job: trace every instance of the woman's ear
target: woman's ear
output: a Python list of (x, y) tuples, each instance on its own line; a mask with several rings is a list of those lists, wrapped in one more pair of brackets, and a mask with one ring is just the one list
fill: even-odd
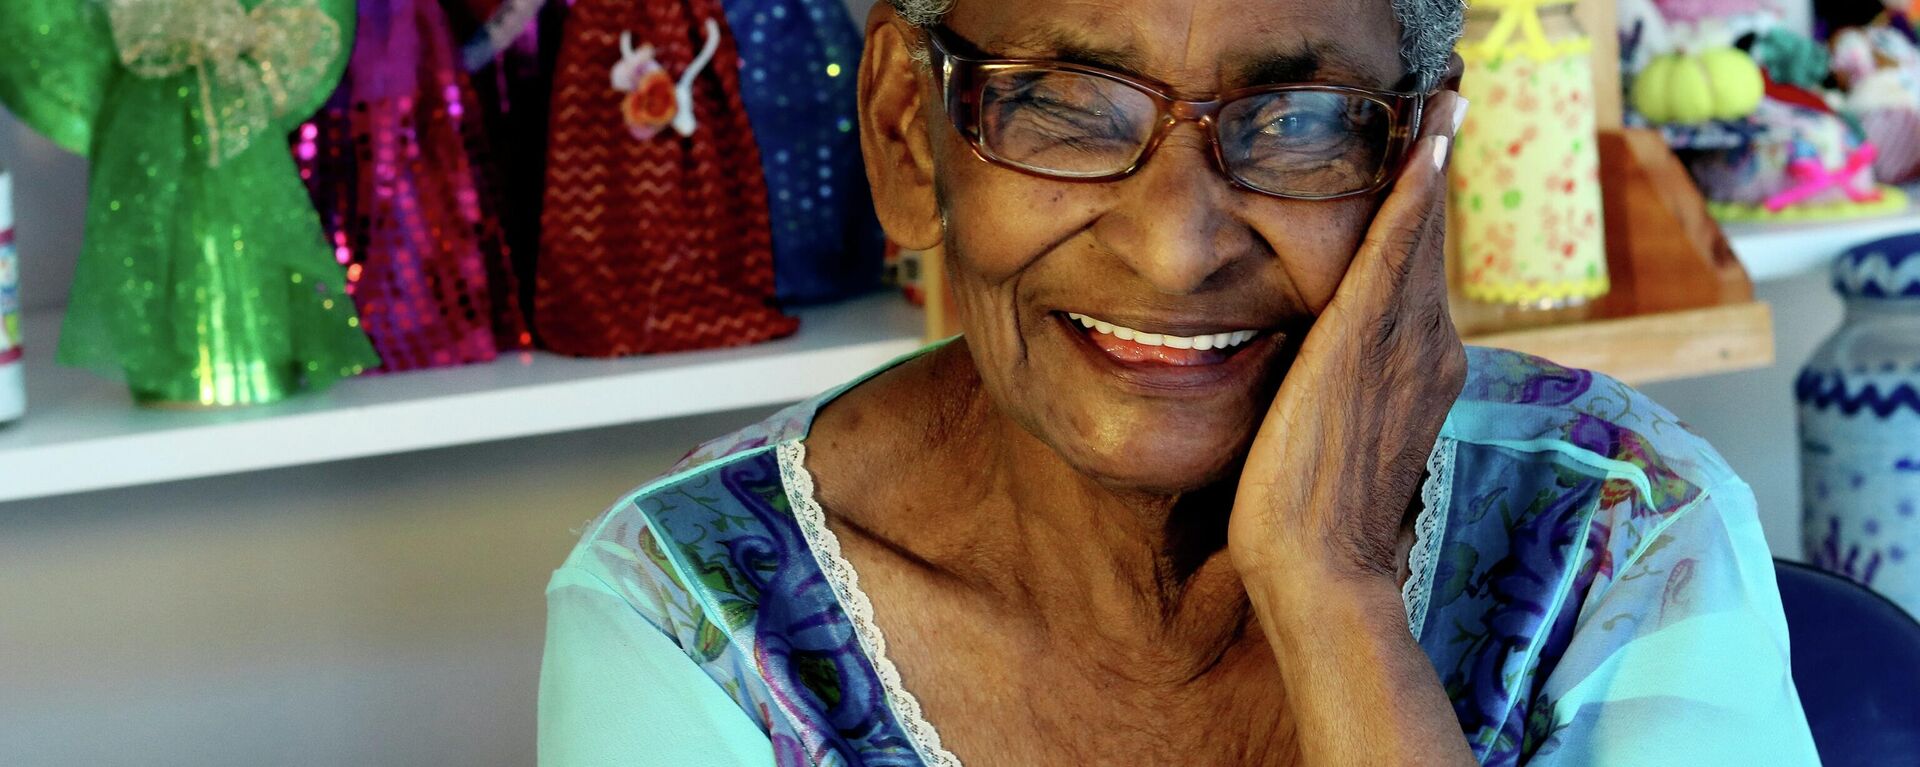
[(859, 115), (863, 155), (878, 219), (890, 239), (905, 249), (926, 250), (939, 244), (943, 235), (934, 180), (933, 152), (926, 121), (926, 101), (920, 63), (912, 56), (920, 33), (898, 16), (888, 3), (883, 0), (873, 6), (866, 24), (867, 45), (861, 61), (859, 77)]
[[(1447, 68), (1441, 75), (1436, 87), (1425, 99), (1427, 111), (1416, 139), (1436, 130), (1450, 137), (1456, 133), (1459, 126), (1448, 123), (1455, 115), (1464, 99), (1459, 93), (1463, 78), (1464, 62), (1457, 52), (1450, 55)], [(1444, 115), (1435, 108), (1444, 104), (1450, 112)]]
[(1464, 73), (1464, 63), (1457, 51), (1449, 55), (1448, 65), (1443, 76), (1441, 87), (1446, 90), (1458, 91), (1461, 85)]

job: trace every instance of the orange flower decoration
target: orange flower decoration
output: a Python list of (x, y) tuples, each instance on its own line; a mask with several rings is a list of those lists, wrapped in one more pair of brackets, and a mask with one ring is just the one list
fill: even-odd
[(622, 103), (622, 114), (629, 129), (635, 138), (641, 140), (650, 139), (668, 126), (676, 114), (675, 85), (662, 68), (650, 67), (641, 77), (635, 89), (626, 95)]

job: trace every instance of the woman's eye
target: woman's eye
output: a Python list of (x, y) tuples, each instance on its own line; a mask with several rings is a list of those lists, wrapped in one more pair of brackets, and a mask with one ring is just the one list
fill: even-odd
[(1013, 102), (1021, 108), (1041, 111), (1053, 117), (1080, 122), (1090, 122), (1105, 119), (1106, 113), (1086, 103), (1084, 99), (1063, 98), (1055, 94), (1044, 92), (1032, 92), (1016, 98)]
[(1303, 141), (1324, 140), (1339, 135), (1344, 129), (1342, 122), (1335, 116), (1321, 112), (1306, 110), (1298, 110), (1279, 114), (1264, 122), (1259, 132), (1267, 136), (1292, 141)]
[(989, 94), (1006, 121), (1033, 130), (1074, 133), (1094, 137), (1127, 134), (1127, 130), (1111, 98), (1089, 83), (1068, 81), (1056, 76), (1015, 83), (1005, 89), (990, 89)]
[(1026, 108), (1043, 110), (1057, 116), (1066, 117), (1097, 116), (1097, 112), (1078, 104), (1045, 94), (1034, 94), (1021, 99), (1015, 102)]

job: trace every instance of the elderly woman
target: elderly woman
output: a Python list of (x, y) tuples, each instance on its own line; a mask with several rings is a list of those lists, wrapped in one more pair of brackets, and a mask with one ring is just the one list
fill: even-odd
[(1784, 621), (1749, 487), (1671, 415), (1612, 379), (1507, 352), (1463, 348), (1446, 312), (1441, 243), (1447, 147), (1464, 113), (1449, 52), (1462, 25), (1461, 0), (896, 0), (871, 12), (861, 70), (861, 136), (879, 214), (891, 238), (911, 248), (942, 246), (964, 333), (702, 449), (598, 518), (549, 584), (550, 622), (540, 703), (542, 763), (553, 765), (988, 765), (1811, 764), (1816, 759), (1790, 676)]

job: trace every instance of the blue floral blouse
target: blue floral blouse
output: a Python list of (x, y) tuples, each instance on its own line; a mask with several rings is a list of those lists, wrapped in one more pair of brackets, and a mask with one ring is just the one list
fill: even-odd
[[(1410, 630), (1437, 670), (1475, 755), (1488, 765), (1798, 765), (1819, 763), (1790, 675), (1786, 625), (1751, 491), (1707, 444), (1661, 408), (1612, 378), (1506, 351), (1470, 347), (1468, 381), (1432, 450), (1404, 596)], [(817, 503), (803, 459), (813, 414), (855, 382), (697, 450), (665, 476), (632, 493), (594, 521), (548, 586), (549, 621), (539, 702), (540, 760), (542, 765), (958, 766), (890, 662), (878, 622)]]

